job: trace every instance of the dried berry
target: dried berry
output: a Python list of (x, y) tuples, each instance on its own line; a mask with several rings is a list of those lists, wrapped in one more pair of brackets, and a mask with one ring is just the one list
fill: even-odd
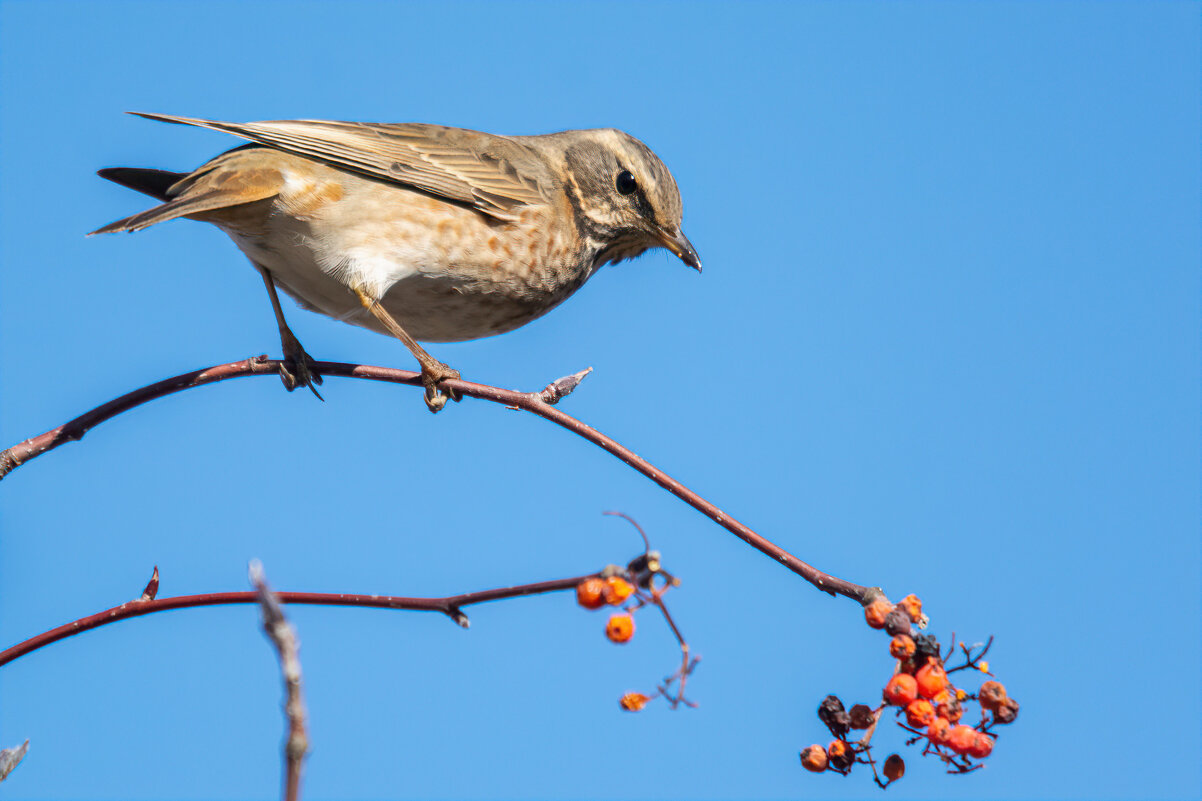
[(898, 603), (898, 607), (903, 609), (915, 624), (919, 624), (923, 618), (922, 609), (922, 602), (915, 594), (909, 594)]
[(935, 722), (936, 716), (933, 705), (927, 699), (918, 699), (909, 703), (905, 709), (908, 724), (913, 728), (924, 728), (929, 726)]
[(886, 618), (892, 610), (893, 606), (888, 600), (883, 597), (878, 597), (874, 600), (865, 606), (865, 619), (869, 626), (875, 629), (879, 629), (884, 627)]
[(896, 607), (885, 617), (884, 624), (884, 628), (887, 633), (894, 636), (902, 634), (908, 634), (911, 630), (911, 622), (909, 616), (900, 607)]
[(619, 701), (620, 705), (624, 710), (634, 712), (642, 710), (645, 706), (649, 699), (646, 695), (636, 692), (627, 692)]
[(851, 709), (849, 715), (851, 728), (859, 730), (867, 729), (873, 724), (875, 717), (872, 709), (864, 704), (856, 704)]
[(822, 772), (827, 768), (828, 760), (826, 751), (820, 745), (812, 745), (800, 751), (800, 756), (801, 764), (808, 770), (815, 772)]
[(1001, 724), (1008, 724), (1013, 722), (1017, 717), (1019, 710), (1019, 704), (1014, 698), (1006, 698), (993, 713), (994, 722)]
[(841, 771), (848, 771), (855, 762), (855, 754), (845, 741), (836, 739), (827, 746), (827, 755), (830, 766)]
[(917, 683), (914, 677), (904, 673), (900, 673), (893, 676), (884, 688), (883, 695), (884, 700), (891, 705), (904, 707), (918, 697)]
[(833, 695), (828, 695), (818, 707), (818, 716), (831, 732), (833, 736), (841, 738), (847, 733), (850, 727), (850, 718), (839, 698)]
[(597, 609), (605, 604), (603, 596), (605, 581), (597, 577), (589, 577), (576, 586), (577, 601), (580, 606), (589, 609)]
[(978, 699), (982, 708), (992, 711), (996, 711), (1000, 704), (1005, 701), (1007, 697), (1005, 689), (1003, 685), (996, 681), (990, 680), (984, 682), (981, 686), (978, 692)]
[(883, 768), (883, 773), (889, 782), (895, 781), (904, 776), (905, 770), (905, 764), (903, 759), (897, 754), (891, 754), (885, 761)]
[(890, 644), (890, 652), (893, 657), (900, 660), (904, 660), (908, 659), (914, 655), (916, 648), (914, 640), (907, 634), (901, 634), (894, 637)]
[(933, 699), (935, 706), (937, 716), (946, 719), (952, 723), (957, 723), (961, 718), (963, 713), (963, 709), (960, 701), (955, 693), (950, 692), (950, 690), (944, 690)]
[(919, 635), (914, 637), (916, 648), (914, 659), (919, 666), (924, 665), (930, 658), (941, 659), (941, 653), (939, 644), (934, 636), (930, 635)]

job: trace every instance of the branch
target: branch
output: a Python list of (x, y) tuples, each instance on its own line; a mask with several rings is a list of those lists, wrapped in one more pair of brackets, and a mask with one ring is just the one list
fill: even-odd
[[(281, 603), (344, 606), (442, 612), (466, 629), (470, 623), (460, 607), (515, 597), (575, 589), (577, 584), (595, 574), (468, 593), (440, 598), (428, 598), (326, 593), (278, 592), (272, 593)], [(0, 666), (41, 648), (68, 637), (115, 622), (152, 613), (174, 609), (235, 604), (254, 604), (260, 602), (256, 592), (246, 591), (179, 596), (158, 599), (142, 597), (42, 633), (0, 652)]]
[[(441, 383), (465, 396), (490, 401), (536, 414), (599, 446), (761, 552), (769, 556), (828, 594), (845, 596), (863, 603), (871, 598), (877, 589), (855, 584), (826, 574), (772, 543), (611, 438), (555, 408), (553, 404), (573, 389), (584, 376), (579, 374), (552, 382), (542, 393), (527, 393), (459, 380), (446, 380)], [(151, 400), (194, 387), (245, 376), (278, 375), (280, 362), (260, 356), (178, 375), (133, 391), (94, 409), (58, 427), (0, 452), (0, 479), (20, 465), (67, 442), (80, 439), (94, 426)], [(412, 371), (336, 362), (316, 362), (312, 368), (319, 374), (379, 381), (422, 387), (419, 374)]]
[(286, 694), (285, 713), (288, 724), (288, 736), (285, 743), (285, 778), (284, 801), (298, 801), (303, 760), (308, 750), (306, 715), (303, 699), (299, 655), (299, 643), (293, 627), (288, 623), (279, 600), (267, 585), (260, 561), (254, 559), (249, 566), (249, 579), (256, 588), (256, 593), (263, 615), (263, 627), (278, 653)]

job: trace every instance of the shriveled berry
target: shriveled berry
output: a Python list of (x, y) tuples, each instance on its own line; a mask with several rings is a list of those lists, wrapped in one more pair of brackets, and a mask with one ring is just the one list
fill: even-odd
[(963, 708), (960, 701), (955, 694), (945, 690), (937, 695), (934, 701), (935, 705), (936, 715), (953, 723), (957, 723), (961, 719), (963, 712)]
[(883, 597), (879, 597), (864, 607), (865, 611), (865, 619), (869, 626), (875, 629), (880, 629), (884, 627), (886, 618), (892, 610), (893, 606), (888, 600)]
[(909, 594), (898, 603), (899, 607), (903, 609), (915, 624), (919, 624), (923, 617), (922, 610), (922, 602), (915, 594)]
[(947, 739), (951, 731), (952, 725), (947, 719), (937, 716), (927, 729), (927, 736), (931, 742), (937, 745), (943, 745), (947, 743)]
[(962, 755), (967, 754), (974, 744), (978, 733), (976, 730), (969, 726), (961, 724), (953, 727), (950, 732), (947, 739), (947, 744), (950, 749), (956, 753)]
[(622, 696), (619, 702), (622, 709), (632, 712), (642, 711), (649, 699), (647, 695), (637, 692), (629, 692)]
[(834, 695), (828, 695), (819, 706), (818, 713), (819, 718), (828, 728), (834, 737), (843, 737), (848, 731), (850, 727), (850, 717), (846, 711), (840, 699)]
[(625, 579), (619, 576), (610, 576), (605, 581), (605, 585), (603, 591), (603, 596), (605, 603), (616, 606), (621, 604), (634, 593), (634, 586)]
[(576, 588), (577, 601), (580, 606), (589, 609), (597, 609), (605, 604), (603, 594), (606, 583), (599, 577), (590, 577), (579, 583)]
[(822, 772), (827, 769), (828, 761), (827, 752), (819, 745), (811, 745), (800, 752), (801, 764), (808, 770), (815, 772)]
[(972, 744), (968, 750), (967, 755), (974, 758), (981, 759), (989, 756), (993, 750), (994, 742), (993, 738), (983, 732), (977, 731)]
[(915, 677), (902, 673), (893, 676), (884, 688), (883, 697), (886, 702), (895, 706), (906, 706), (918, 697), (917, 683)]
[(905, 770), (905, 764), (903, 759), (897, 754), (891, 754), (885, 761), (883, 768), (883, 774), (889, 782), (895, 781), (904, 776)]
[(925, 698), (932, 698), (948, 687), (947, 675), (942, 665), (936, 662), (930, 662), (915, 673), (919, 695)]
[(1019, 704), (1015, 699), (1007, 697), (994, 711), (993, 715), (995, 723), (1004, 724), (1008, 724), (1013, 722), (1017, 717), (1019, 710)]
[(941, 659), (941, 653), (939, 643), (933, 635), (919, 635), (914, 637), (916, 648), (914, 659), (920, 666), (925, 664), (930, 658)]
[(894, 637), (890, 644), (890, 652), (893, 657), (900, 660), (904, 660), (908, 659), (914, 655), (916, 647), (914, 640), (907, 634), (901, 634)]
[(911, 621), (908, 615), (900, 607), (896, 607), (885, 616), (884, 628), (887, 633), (894, 636), (902, 634), (908, 634), (911, 630)]
[(828, 761), (831, 767), (841, 771), (847, 771), (855, 762), (855, 754), (845, 741), (837, 739), (829, 744), (827, 748)]
[(629, 641), (632, 637), (635, 629), (633, 618), (630, 614), (615, 614), (609, 618), (606, 627), (606, 635), (612, 642), (619, 643), (624, 643)]
[(873, 723), (875, 718), (872, 709), (864, 704), (856, 704), (851, 709), (849, 713), (851, 728), (859, 730), (868, 729)]
[(996, 711), (999, 706), (1007, 697), (1004, 686), (999, 682), (990, 680), (983, 683), (978, 691), (978, 699), (982, 708), (992, 711)]
[(927, 699), (918, 699), (909, 703), (905, 709), (908, 724), (913, 728), (924, 728), (929, 726), (935, 722), (936, 718), (934, 707)]

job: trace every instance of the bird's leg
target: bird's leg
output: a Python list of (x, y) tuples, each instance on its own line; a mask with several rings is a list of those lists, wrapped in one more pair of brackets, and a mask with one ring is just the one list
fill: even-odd
[(439, 412), (445, 405), (447, 398), (459, 401), (461, 396), (454, 390), (437, 387), (438, 383), (445, 379), (460, 379), (460, 373), (432, 357), (384, 308), (378, 301), (359, 286), (352, 289), (362, 305), (380, 321), (388, 331), (396, 337), (407, 347), (420, 363), (426, 403), (431, 412)]
[(286, 323), (273, 278), (266, 268), (256, 263), (255, 265), (262, 277), (270, 298), (278, 325), (284, 359), (280, 366), (280, 377), (286, 389), (290, 392), (300, 386), (307, 386), (319, 400), (324, 400), (314, 385), (323, 384), (323, 378), (315, 371), (315, 362), (303, 348)]

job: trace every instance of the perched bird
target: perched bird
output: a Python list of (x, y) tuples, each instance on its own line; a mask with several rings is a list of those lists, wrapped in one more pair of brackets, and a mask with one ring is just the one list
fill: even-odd
[(228, 234), (262, 275), (276, 316), (284, 354), (281, 377), (288, 390), (322, 383), (313, 362), (286, 324), (276, 288), (282, 289), (305, 308), (399, 338), (419, 360), (429, 408), (438, 412), (448, 397), (437, 383), (460, 374), (428, 354), (417, 341), (461, 341), (507, 332), (543, 315), (576, 291), (600, 267), (663, 246), (696, 270), (702, 269), (696, 251), (681, 230), (682, 205), (675, 179), (657, 156), (639, 140), (616, 129), (578, 130), (543, 135), (509, 137), (428, 124), (383, 124), (305, 120), (234, 123), (152, 114), (138, 116), (227, 132), (252, 142), (222, 154), (190, 173), (134, 168), (103, 168), (98, 175), (156, 198), (163, 204), (98, 229), (94, 234), (136, 230), (179, 217), (212, 223)]

